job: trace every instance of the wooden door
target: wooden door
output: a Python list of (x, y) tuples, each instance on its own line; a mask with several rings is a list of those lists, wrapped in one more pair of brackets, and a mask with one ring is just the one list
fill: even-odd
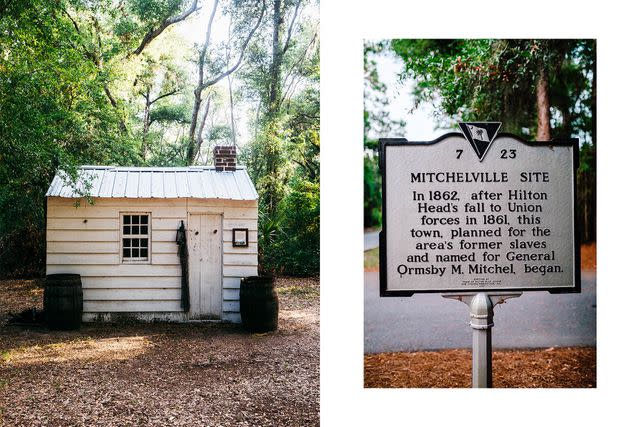
[(222, 221), (221, 215), (211, 214), (190, 214), (188, 227), (189, 253), (189, 286), (191, 307), (190, 312), (190, 319), (219, 319), (222, 315)]

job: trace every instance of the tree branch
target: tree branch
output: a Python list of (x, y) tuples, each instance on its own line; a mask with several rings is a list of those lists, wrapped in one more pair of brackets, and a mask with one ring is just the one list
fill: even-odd
[[(316, 40), (317, 34), (317, 30), (311, 39), (309, 43), (298, 60), (293, 65), (288, 71), (286, 76), (283, 81), (283, 85), (287, 86), (285, 92), (279, 101), (279, 104), (282, 104), (287, 97), (289, 93), (291, 87), (295, 81), (295, 76), (292, 76), (293, 73), (300, 65), (307, 56), (309, 50), (314, 44)], [(287, 84), (287, 83), (290, 77), (293, 79)]]
[(215, 1), (208, 23), (206, 35), (205, 42), (199, 56), (199, 74), (198, 87), (202, 86), (204, 78), (204, 64), (206, 57), (206, 55), (210, 41), (210, 37), (212, 25), (213, 20), (216, 14), (218, 4), (218, 0)]
[(210, 97), (207, 97), (207, 101), (205, 107), (205, 109), (203, 115), (198, 132), (196, 150), (197, 156), (200, 152), (200, 151), (203, 140), (202, 136), (204, 128), (209, 111), (210, 101)]
[(165, 19), (157, 28), (153, 29), (146, 33), (143, 39), (137, 49), (127, 56), (131, 56), (132, 54), (139, 55), (151, 41), (157, 37), (167, 28), (172, 25), (184, 20), (197, 10), (198, 10), (198, 0), (194, 0), (190, 7), (184, 12), (182, 14)]
[(282, 52), (283, 56), (289, 48), (290, 46), (290, 39), (291, 41), (293, 27), (297, 18), (299, 10), (302, 0), (298, 0), (294, 12), (291, 22), (288, 28), (288, 31), (287, 38), (284, 45)]
[(104, 83), (103, 86), (103, 88), (111, 104), (114, 108), (117, 108), (117, 102), (111, 93), (106, 83)]
[(215, 84), (222, 79), (236, 71), (241, 64), (247, 47), (254, 34), (260, 25), (265, 12), (266, 6), (265, 0), (262, 0), (262, 8), (260, 16), (255, 26), (254, 26), (242, 45), (241, 51), (238, 59), (234, 66), (230, 68), (216, 77), (208, 81), (202, 85), (203, 89)]
[(164, 94), (160, 95), (154, 99), (150, 101), (149, 100), (149, 105), (150, 105), (156, 102), (161, 99), (175, 94), (179, 92), (177, 91), (179, 90), (175, 89), (171, 91)]
[[(87, 48), (85, 44), (81, 42), (81, 45), (84, 52), (84, 56), (90, 61), (93, 62), (95, 66), (99, 68), (100, 62), (95, 52), (90, 52)], [(63, 9), (64, 13), (69, 19), (72, 23), (78, 35), (82, 37), (82, 33), (77, 23), (69, 13), (66, 9)], [(75, 48), (75, 43), (71, 42), (74, 46)]]

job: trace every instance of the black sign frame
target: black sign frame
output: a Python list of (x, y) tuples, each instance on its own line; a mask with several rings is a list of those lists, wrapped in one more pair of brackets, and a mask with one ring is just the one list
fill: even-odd
[[(379, 138), (379, 165), (382, 181), (382, 229), (379, 234), (379, 271), (380, 297), (409, 297), (416, 293), (445, 293), (449, 294), (475, 292), (485, 292), (493, 290), (486, 288), (470, 288), (464, 291), (457, 291), (433, 289), (407, 290), (387, 290), (386, 228), (387, 222), (386, 193), (386, 146), (425, 146), (434, 145), (450, 137), (466, 137), (462, 132), (449, 132), (431, 141), (409, 141), (404, 138)], [(575, 138), (554, 139), (550, 141), (528, 141), (517, 135), (509, 133), (498, 133), (494, 139), (505, 137), (514, 139), (521, 143), (531, 146), (540, 147), (567, 146), (572, 148), (573, 177), (573, 192), (574, 258), (575, 262), (574, 269), (574, 282), (573, 286), (559, 287), (509, 288), (499, 288), (494, 291), (516, 292), (525, 291), (547, 291), (552, 294), (575, 293), (581, 293), (580, 231), (581, 227), (578, 219), (577, 180), (577, 170), (579, 163), (579, 140)]]

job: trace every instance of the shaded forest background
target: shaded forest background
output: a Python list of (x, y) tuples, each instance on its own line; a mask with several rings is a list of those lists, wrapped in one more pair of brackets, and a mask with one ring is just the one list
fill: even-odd
[(413, 85), (413, 97), (416, 108), (422, 103), (430, 103), (434, 106), (439, 129), (454, 129), (457, 121), (502, 121), (502, 131), (542, 141), (558, 138), (578, 137), (580, 141), (580, 161), (577, 180), (578, 194), (578, 208), (582, 242), (596, 241), (596, 40), (500, 40), (488, 39), (466, 40), (444, 40), (399, 39), (379, 42), (364, 42), (365, 100), (364, 123), (364, 227), (377, 227), (381, 225), (381, 179), (378, 167), (378, 137), (403, 137), (405, 122), (391, 119), (388, 109), (387, 87), (378, 75), (377, 62), (381, 55), (394, 55), (403, 63), (403, 70), (397, 77), (400, 82)]
[[(311, 0), (7, 0), (0, 2), (0, 277), (43, 274), (45, 255), (45, 193), (57, 169), (75, 176), (78, 165), (159, 166), (211, 165), (214, 145), (239, 145), (240, 163), (245, 163), (260, 195), (259, 218), (260, 263), (262, 270), (278, 274), (311, 275), (319, 273), (319, 23), (318, 3)], [(184, 38), (184, 31), (201, 31), (193, 22), (200, 16), (207, 18), (196, 43)]]

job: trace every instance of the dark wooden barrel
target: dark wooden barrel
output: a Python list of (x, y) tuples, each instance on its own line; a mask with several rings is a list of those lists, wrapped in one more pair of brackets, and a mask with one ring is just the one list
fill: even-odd
[(264, 332), (276, 330), (278, 322), (278, 299), (277, 294), (274, 288), (273, 277), (267, 276), (250, 276), (241, 280), (240, 293), (240, 309), (242, 321), (244, 328), (252, 332)]
[(61, 330), (70, 330), (79, 328), (81, 324), (83, 308), (83, 298), (81, 276), (77, 274), (52, 274), (46, 276), (44, 296), (44, 311), (47, 324), (50, 329)]

